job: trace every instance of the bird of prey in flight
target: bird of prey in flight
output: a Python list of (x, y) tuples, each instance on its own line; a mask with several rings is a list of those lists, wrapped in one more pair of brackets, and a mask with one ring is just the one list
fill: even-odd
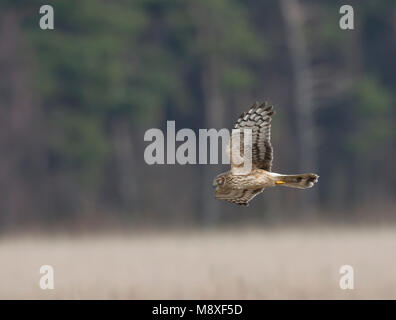
[[(270, 141), (271, 119), (274, 113), (273, 106), (264, 103), (260, 105), (256, 102), (249, 110), (240, 116), (234, 126), (239, 136), (237, 139), (234, 130), (227, 147), (231, 160), (231, 170), (218, 175), (213, 182), (213, 186), (216, 187), (215, 198), (241, 205), (247, 206), (250, 200), (260, 193), (266, 188), (276, 186), (283, 186), (304, 189), (312, 187), (318, 180), (319, 176), (315, 174), (310, 173), (291, 175), (287, 175), (271, 172), (271, 168), (273, 159), (273, 149)], [(251, 169), (248, 173), (241, 170), (241, 163), (237, 164), (232, 160), (235, 153), (244, 154), (244, 146), (243, 141), (244, 129), (251, 129)], [(235, 146), (232, 142), (236, 140), (242, 141)]]

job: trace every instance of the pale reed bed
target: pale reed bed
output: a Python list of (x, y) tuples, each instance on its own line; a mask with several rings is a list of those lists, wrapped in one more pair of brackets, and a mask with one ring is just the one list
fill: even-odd
[[(0, 299), (26, 299), (228, 299), (396, 299), (396, 228), (372, 228), (363, 229), (331, 228), (293, 228), (270, 230), (244, 230), (179, 232), (91, 235), (87, 236), (49, 235), (12, 236), (0, 239)], [(39, 267), (45, 264), (54, 266), (55, 275), (55, 290), (42, 290), (39, 286)], [(339, 267), (346, 264), (354, 266), (355, 290), (341, 290), (339, 286)]]

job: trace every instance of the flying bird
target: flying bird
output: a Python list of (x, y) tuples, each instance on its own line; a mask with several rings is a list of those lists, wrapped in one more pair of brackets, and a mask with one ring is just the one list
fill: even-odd
[[(215, 198), (237, 204), (247, 206), (250, 200), (262, 192), (265, 188), (277, 186), (283, 186), (304, 189), (312, 187), (318, 180), (319, 176), (316, 174), (310, 173), (291, 175), (287, 175), (271, 172), (273, 157), (273, 149), (270, 141), (271, 129), (271, 120), (274, 113), (273, 106), (267, 104), (266, 102), (260, 105), (257, 101), (249, 110), (240, 116), (234, 126), (234, 129), (241, 129), (233, 132), (227, 147), (231, 160), (231, 170), (222, 173), (217, 176), (213, 182), (213, 186), (216, 187)], [(251, 169), (247, 172), (243, 170), (241, 162), (232, 161), (236, 154), (244, 155), (244, 129), (251, 129), (251, 145)], [(236, 134), (240, 135), (238, 140), (242, 143), (234, 144), (232, 142), (236, 140)]]

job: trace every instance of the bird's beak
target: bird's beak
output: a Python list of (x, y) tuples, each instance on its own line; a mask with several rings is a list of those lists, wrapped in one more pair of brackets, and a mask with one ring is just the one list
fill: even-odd
[(216, 180), (214, 180), (212, 185), (214, 188), (217, 187), (217, 183)]

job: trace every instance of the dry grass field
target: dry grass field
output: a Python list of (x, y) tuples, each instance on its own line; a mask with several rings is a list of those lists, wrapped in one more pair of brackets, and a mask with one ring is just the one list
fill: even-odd
[[(134, 234), (70, 236), (65, 234), (46, 236), (31, 235), (4, 237), (0, 239), (0, 299), (26, 299), (178, 299), (341, 299), (396, 299), (396, 228), (372, 228), (351, 229), (335, 228), (319, 228), (255, 229), (157, 233), (153, 232)], [(39, 286), (39, 267), (45, 264), (53, 265), (55, 272), (55, 290), (41, 290)], [(339, 267), (345, 264), (353, 265), (355, 274), (355, 290), (341, 290), (339, 286)]]

